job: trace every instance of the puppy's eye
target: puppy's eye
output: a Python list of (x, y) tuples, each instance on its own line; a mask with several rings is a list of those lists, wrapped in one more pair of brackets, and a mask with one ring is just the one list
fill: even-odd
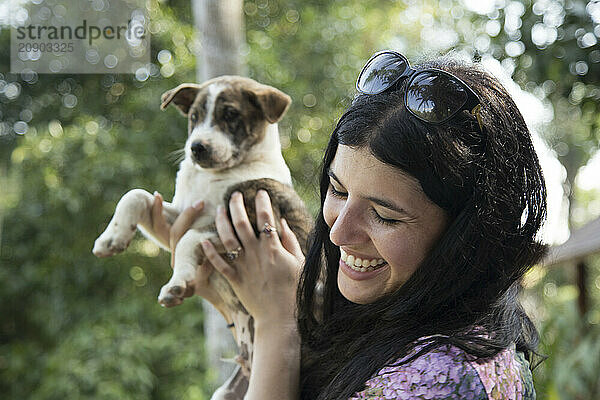
[(195, 111), (194, 113), (192, 113), (190, 118), (192, 123), (196, 123), (198, 119), (198, 115)]
[(231, 107), (227, 107), (224, 111), (224, 119), (228, 121), (234, 120), (234, 119), (238, 118), (239, 114), (239, 112), (235, 109)]

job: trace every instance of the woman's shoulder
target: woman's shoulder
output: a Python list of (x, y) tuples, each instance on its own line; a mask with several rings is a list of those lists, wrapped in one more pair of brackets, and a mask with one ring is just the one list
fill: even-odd
[(520, 352), (516, 352), (514, 345), (487, 359), (475, 360), (461, 349), (452, 345), (443, 345), (428, 352), (407, 363), (396, 366), (385, 367), (366, 383), (366, 390), (355, 394), (354, 399), (369, 399), (373, 400), (400, 399), (520, 399), (526, 400), (535, 399), (532, 377), (528, 363)]

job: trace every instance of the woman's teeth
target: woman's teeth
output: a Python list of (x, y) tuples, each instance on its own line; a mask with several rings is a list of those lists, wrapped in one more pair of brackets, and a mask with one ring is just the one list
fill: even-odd
[(340, 248), (341, 260), (352, 269), (358, 272), (363, 272), (372, 271), (379, 268), (385, 264), (385, 260), (381, 259), (363, 259), (356, 257), (352, 255), (348, 255), (344, 250)]

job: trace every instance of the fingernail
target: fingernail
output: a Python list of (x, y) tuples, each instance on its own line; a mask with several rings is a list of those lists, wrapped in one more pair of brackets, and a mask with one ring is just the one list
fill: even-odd
[(204, 249), (206, 250), (210, 245), (209, 241), (205, 240), (206, 241), (202, 241), (201, 244), (203, 248)]
[(222, 213), (224, 208), (223, 206), (219, 204), (216, 209), (216, 213), (219, 214), (221, 214)]
[(235, 196), (237, 197), (238, 196), (242, 197), (240, 196), (242, 196), (241, 192), (237, 191), (236, 191), (232, 193), (232, 197)]
[(197, 210), (198, 210), (202, 209), (204, 205), (204, 201), (203, 200), (199, 200), (195, 202), (192, 207)]
[(159, 194), (158, 191), (154, 191), (153, 195), (156, 196)]
[(289, 227), (285, 218), (281, 218), (280, 221), (281, 223), (286, 229), (289, 228)]

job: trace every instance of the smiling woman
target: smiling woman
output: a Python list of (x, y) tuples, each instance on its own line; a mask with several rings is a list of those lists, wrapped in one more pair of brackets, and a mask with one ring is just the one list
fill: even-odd
[[(477, 66), (441, 58), (412, 69), (405, 58), (394, 51), (375, 54), (358, 78), (359, 94), (337, 124), (326, 151), (321, 179), (322, 212), (317, 218), (313, 243), (306, 260), (299, 296), (299, 325), (304, 348), (301, 385), (302, 398), (334, 399), (361, 398), (393, 399), (434, 398), (534, 398), (530, 365), (537, 344), (537, 332), (517, 300), (521, 276), (544, 255), (546, 247), (535, 240), (546, 213), (545, 184), (526, 124), (510, 96), (497, 80)], [(385, 260), (380, 268), (363, 270), (363, 258)], [(323, 316), (316, 313), (321, 278), (323, 282)], [(322, 253), (326, 260), (321, 270)]]
[[(360, 93), (338, 122), (325, 152), (320, 183), (321, 207), (299, 282), (296, 305), (293, 297), (300, 268), (298, 246), (282, 220), (281, 240), (273, 234), (245, 235), (250, 226), (241, 199), (232, 199), (230, 206), (231, 222), (218, 218), (216, 222), (222, 242), (244, 250), (231, 266), (206, 247), (208, 259), (229, 281), (242, 302), (255, 318), (255, 356), (246, 399), (422, 399), (468, 398), (473, 399), (535, 399), (530, 365), (538, 342), (537, 331), (517, 300), (522, 276), (546, 253), (546, 246), (535, 240), (546, 215), (545, 184), (527, 127), (513, 100), (497, 80), (477, 66), (443, 58), (412, 68), (400, 53), (380, 52), (368, 61), (356, 84)], [(267, 196), (257, 197), (257, 225), (273, 225), (273, 216)]]

